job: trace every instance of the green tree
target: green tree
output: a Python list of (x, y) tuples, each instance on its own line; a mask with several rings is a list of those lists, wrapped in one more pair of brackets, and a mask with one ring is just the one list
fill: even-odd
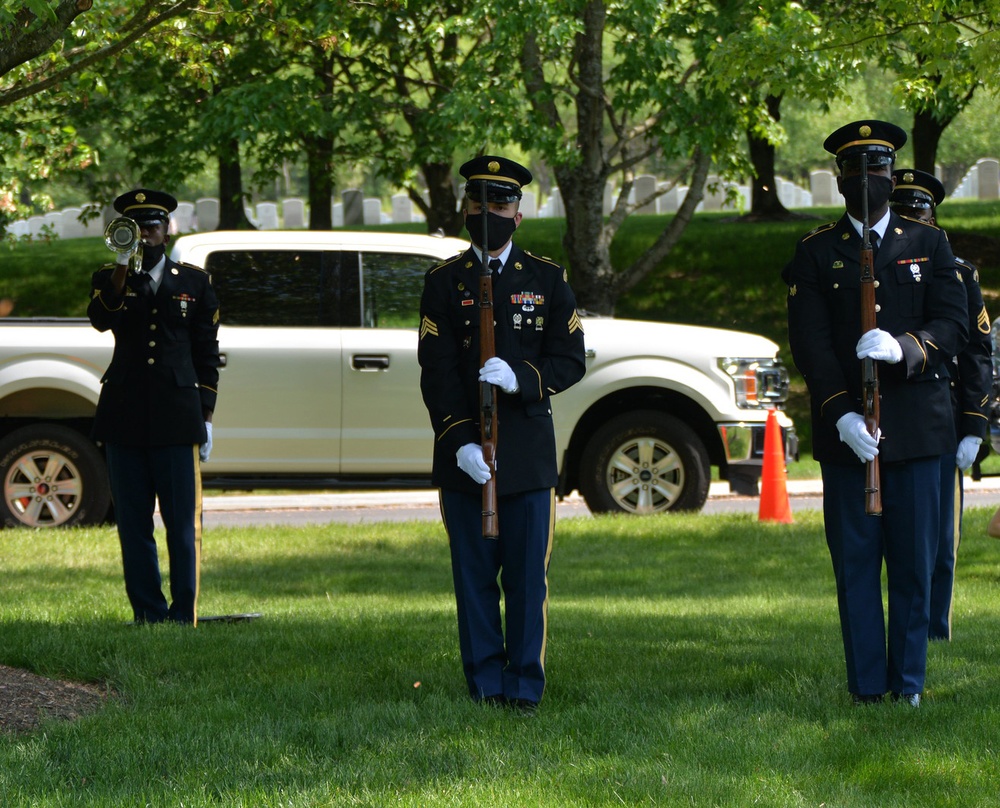
[(23, 2), (0, 2), (0, 189), (0, 215), (11, 217), (32, 212), (47, 200), (39, 190), (54, 173), (79, 170), (93, 164), (96, 155), (76, 126), (65, 118), (64, 109), (73, 100), (66, 88), (79, 82), (99, 85), (111, 58), (120, 55), (163, 23), (181, 15), (194, 5), (196, 0), (145, 0), (125, 5), (107, 0), (93, 7), (92, 0), (30, 0)]
[[(544, 159), (554, 174), (566, 211), (565, 249), (578, 301), (583, 309), (612, 314), (618, 297), (638, 284), (673, 248), (702, 198), (711, 170), (723, 179), (734, 177), (746, 167), (739, 140), (742, 127), (739, 95), (710, 81), (705, 60), (728, 25), (724, 9), (698, 2), (646, 0), (606, 3), (601, 0), (518, 1), (495, 19), (488, 64), (497, 67), (484, 75), (503, 74), (502, 66), (518, 53), (524, 88), (511, 82), (488, 95), (489, 104), (468, 110), (473, 119), (493, 120), (496, 143), (503, 134)], [(649, 248), (628, 267), (612, 268), (609, 248), (625, 219), (675, 186), (688, 189), (681, 205)], [(672, 181), (641, 198), (632, 198), (637, 171), (652, 164), (671, 170)], [(606, 216), (603, 206), (606, 187), (613, 177), (619, 181), (617, 200)]]

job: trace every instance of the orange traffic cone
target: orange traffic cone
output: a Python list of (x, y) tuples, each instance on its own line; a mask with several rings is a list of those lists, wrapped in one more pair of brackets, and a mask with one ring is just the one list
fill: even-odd
[(793, 520), (787, 489), (785, 463), (781, 428), (777, 418), (776, 410), (771, 409), (766, 422), (759, 513), (759, 521), (767, 521), (792, 524)]

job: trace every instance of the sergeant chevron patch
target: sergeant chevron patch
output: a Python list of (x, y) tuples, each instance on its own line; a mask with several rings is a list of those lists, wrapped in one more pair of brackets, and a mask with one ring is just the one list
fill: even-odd
[(568, 322), (568, 328), (570, 335), (579, 329), (583, 333), (583, 326), (577, 311), (575, 309)]
[(425, 315), (422, 319), (419, 335), (421, 341), (426, 335), (434, 336), (439, 336), (438, 328), (435, 322)]
[(991, 330), (991, 323), (985, 306), (984, 304), (977, 318), (977, 327), (980, 332), (984, 334), (989, 334)]

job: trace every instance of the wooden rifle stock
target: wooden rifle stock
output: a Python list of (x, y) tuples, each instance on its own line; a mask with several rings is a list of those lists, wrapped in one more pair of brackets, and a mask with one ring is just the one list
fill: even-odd
[[(487, 382), (480, 382), (480, 424), (483, 458), (490, 470), (490, 479), (482, 486), (482, 530), (484, 538), (495, 539), (499, 534), (497, 511), (496, 464), (497, 430), (498, 425), (497, 410), (497, 394), (494, 385)], [(496, 355), (492, 279), (491, 269), (489, 264), (487, 215), (483, 215), (482, 260), (480, 275), (479, 302), (480, 324), (480, 367)], [(480, 198), (483, 214), (487, 213), (488, 208), (486, 179), (480, 182)]]
[[(869, 225), (867, 154), (861, 153), (863, 226), (862, 231), (862, 244), (860, 256), (861, 274), (861, 334), (877, 328), (874, 265), (874, 258)], [(862, 360), (862, 405), (864, 420), (869, 433), (878, 440), (880, 412), (878, 369), (874, 359), (867, 357)], [(865, 493), (865, 514), (881, 516), (882, 510), (879, 457), (866, 462)]]

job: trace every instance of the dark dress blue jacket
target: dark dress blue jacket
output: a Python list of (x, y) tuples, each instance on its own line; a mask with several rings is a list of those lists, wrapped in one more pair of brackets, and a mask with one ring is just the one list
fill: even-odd
[(112, 331), (115, 338), (114, 355), (105, 373), (92, 434), (96, 441), (142, 447), (204, 443), (206, 436), (203, 412), (215, 410), (220, 364), (218, 340), (219, 306), (208, 272), (190, 265), (174, 263), (168, 256), (158, 291), (152, 294), (146, 273), (129, 273), (122, 294), (116, 294), (110, 281), (115, 265), (104, 266), (92, 277), (92, 292), (87, 314), (97, 331)]
[[(559, 478), (550, 398), (580, 380), (586, 371), (583, 329), (564, 269), (550, 260), (536, 257), (514, 245), (493, 290), (496, 354), (511, 366), (521, 389), (511, 396), (498, 390), (497, 463), (497, 490), (499, 495), (555, 487)], [(479, 408), (479, 278), (482, 261), (471, 248), (464, 253), (428, 271), (421, 302), (421, 322), (418, 355), (421, 368), (421, 390), (434, 430), (433, 484), (439, 488), (476, 493), (482, 488), (457, 466), (456, 449), (467, 443), (481, 443)]]
[[(943, 230), (892, 213), (874, 264), (876, 286), (877, 326), (897, 338), (903, 347), (903, 360), (895, 365), (878, 361), (882, 437), (879, 456), (884, 463), (953, 453), (956, 448), (954, 417), (950, 393), (948, 363), (963, 349), (969, 336), (965, 285)], [(845, 214), (841, 219), (813, 230), (799, 241), (794, 256), (782, 274), (788, 286), (787, 305), (790, 349), (795, 363), (807, 383), (811, 399), (814, 456), (818, 461), (857, 465), (857, 456), (839, 437), (835, 422), (847, 412), (861, 412), (862, 370), (855, 348), (861, 335), (860, 276), (860, 237)]]

